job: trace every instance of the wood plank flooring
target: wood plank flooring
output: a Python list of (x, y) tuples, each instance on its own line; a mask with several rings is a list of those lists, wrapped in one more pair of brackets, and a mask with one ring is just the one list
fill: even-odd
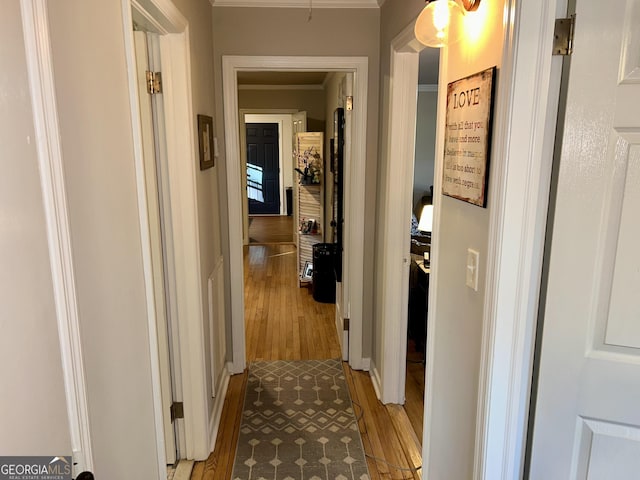
[(249, 216), (249, 240), (250, 244), (292, 243), (294, 241), (293, 234), (293, 216)]
[[(244, 257), (247, 360), (282, 360), (340, 358), (340, 349), (334, 323), (335, 305), (315, 302), (309, 289), (298, 288), (295, 245), (263, 245), (246, 247)], [(421, 450), (420, 443), (403, 408), (396, 405), (383, 406), (377, 399), (368, 372), (354, 371), (344, 362), (345, 374), (357, 416), (372, 480), (420, 480)], [(230, 480), (238, 435), (247, 377), (246, 373), (231, 377), (224, 405), (215, 450), (206, 461), (196, 463), (191, 476), (191, 480)]]

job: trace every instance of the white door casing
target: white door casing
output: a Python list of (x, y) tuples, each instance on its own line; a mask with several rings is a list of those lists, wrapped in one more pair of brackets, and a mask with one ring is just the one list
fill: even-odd
[[(337, 332), (341, 348), (342, 356), (342, 361), (349, 361), (350, 328), (345, 328), (345, 319), (350, 319), (349, 306), (345, 299), (350, 299), (349, 288), (349, 273), (344, 267), (347, 256), (347, 247), (349, 244), (348, 231), (343, 228), (343, 256), (342, 281), (336, 283), (336, 299), (335, 320)], [(349, 164), (347, 159), (351, 155), (352, 135), (352, 110), (346, 109), (346, 97), (353, 95), (353, 74), (347, 73), (343, 79), (339, 91), (342, 97), (338, 99), (338, 103), (344, 108), (344, 140), (343, 153), (344, 165)], [(344, 185), (349, 185), (351, 181), (346, 168), (343, 167)], [(347, 224), (346, 212), (343, 213), (345, 225)]]
[(73, 462), (73, 475), (94, 470), (93, 449), (89, 419), (89, 410), (81, 336), (70, 228), (56, 96), (46, 0), (21, 0), (20, 4), (31, 101), (32, 105), (41, 188), (46, 222), (47, 238), (63, 374)]
[(640, 32), (640, 0), (620, 0), (603, 8), (592, 2), (577, 0), (574, 51), (571, 60), (564, 131), (558, 177), (540, 360), (539, 381), (533, 434), (530, 478), (534, 480), (575, 479), (636, 479), (640, 468), (640, 266), (638, 207), (640, 203), (640, 117), (637, 112), (640, 101)]
[[(282, 142), (289, 140), (290, 145), (294, 145), (293, 136), (294, 123), (293, 115), (297, 115), (297, 111), (288, 109), (240, 109), (239, 115), (240, 127), (239, 133), (240, 137), (240, 153), (244, 163), (246, 160), (246, 123), (245, 116), (250, 115), (267, 116), (275, 119), (280, 124), (282, 138)], [(246, 194), (246, 168), (241, 168), (243, 200), (242, 208), (243, 222), (243, 244), (248, 246), (249, 242), (248, 201)], [(285, 188), (286, 178), (283, 171), (281, 173), (281, 185), (282, 205), (285, 210), (282, 214), (286, 214), (285, 195)], [(286, 147), (283, 142), (280, 154), (282, 159), (285, 160), (287, 156), (292, 157), (286, 152), (291, 152), (293, 147)], [(293, 160), (289, 157), (289, 165)], [(282, 177), (285, 177), (285, 182), (282, 181)], [(293, 175), (292, 171), (289, 175)]]
[[(417, 109), (417, 92), (419, 61), (419, 52), (425, 47), (416, 41), (412, 23), (404, 29), (392, 42), (391, 55), (391, 78), (389, 116), (386, 120), (388, 129), (383, 148), (386, 175), (385, 179), (381, 217), (383, 259), (381, 264), (383, 284), (381, 306), (383, 327), (381, 364), (375, 366), (373, 380), (382, 403), (403, 404), (406, 378), (406, 345), (410, 257), (409, 253), (413, 174), (415, 157), (415, 140)], [(438, 232), (439, 210), (437, 204), (434, 216), (434, 232)], [(432, 281), (428, 300), (435, 299), (433, 292), (436, 286)], [(434, 177), (434, 192), (438, 192), (437, 171)], [(435, 303), (430, 303), (429, 314), (433, 315), (436, 308)]]
[[(180, 456), (192, 459), (205, 459), (210, 452), (210, 414), (207, 404), (206, 379), (206, 362), (204, 348), (204, 328), (197, 204), (196, 173), (195, 117), (192, 108), (189, 26), (188, 21), (170, 0), (121, 0), (123, 24), (132, 26), (134, 10), (140, 23), (160, 35), (160, 55), (163, 68), (163, 86), (167, 155), (167, 178), (169, 182), (170, 197), (172, 252), (171, 257), (180, 260), (175, 262), (175, 293), (169, 292), (171, 309), (175, 308), (180, 349), (180, 384), (182, 388), (185, 416), (184, 450)], [(141, 248), (144, 266), (154, 405), (159, 472), (166, 473), (161, 387), (152, 267), (146, 199), (142, 137), (139, 126), (139, 112), (135, 68), (135, 52), (132, 31), (124, 30), (125, 53), (127, 58), (131, 113), (141, 238)], [(184, 162), (184, 158), (192, 158), (194, 162)]]
[[(147, 34), (141, 31), (135, 31), (134, 36), (137, 70), (140, 117), (144, 163), (147, 206), (148, 210), (150, 250), (153, 275), (153, 286), (155, 301), (156, 325), (158, 340), (158, 350), (163, 424), (166, 460), (170, 465), (176, 462), (176, 447), (174, 427), (171, 420), (170, 409), (173, 400), (169, 346), (168, 321), (166, 304), (164, 255), (163, 249), (161, 210), (160, 199), (164, 198), (159, 194), (157, 167), (162, 162), (156, 162), (156, 144), (160, 149), (164, 149), (164, 137), (160, 138), (154, 126), (154, 115), (150, 96), (147, 92), (146, 73), (149, 69)], [(161, 71), (158, 67), (152, 71)]]
[[(354, 73), (354, 111), (352, 161), (345, 168), (355, 176), (360, 172), (365, 171), (366, 153), (368, 70), (368, 57), (281, 57), (223, 56), (223, 92), (225, 125), (238, 125), (238, 97), (237, 72), (244, 70), (283, 71), (345, 71)], [(227, 183), (228, 199), (230, 276), (233, 356), (233, 373), (241, 373), (246, 365), (246, 354), (244, 324), (244, 291), (242, 273), (242, 237), (240, 151), (238, 128), (226, 128), (225, 133), (225, 144), (227, 159)], [(351, 184), (345, 200), (345, 218), (353, 219), (345, 226), (350, 245), (345, 270), (349, 270), (350, 286), (350, 299), (345, 300), (350, 306), (350, 365), (355, 369), (362, 369), (368, 366), (362, 355), (362, 331), (364, 246), (364, 181)]]

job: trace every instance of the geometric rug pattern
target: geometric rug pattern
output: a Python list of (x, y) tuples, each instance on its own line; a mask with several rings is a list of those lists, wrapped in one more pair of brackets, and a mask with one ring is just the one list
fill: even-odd
[(345, 379), (341, 359), (323, 360), (252, 362), (249, 367), (248, 380), (233, 473), (232, 480), (370, 480), (360, 434)]

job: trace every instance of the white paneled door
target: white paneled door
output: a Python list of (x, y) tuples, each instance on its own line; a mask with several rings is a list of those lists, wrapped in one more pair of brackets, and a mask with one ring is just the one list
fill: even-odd
[(540, 358), (539, 380), (532, 442), (530, 480), (636, 480), (640, 476), (640, 0), (617, 0), (604, 3), (585, 0), (577, 0), (574, 51), (571, 59), (564, 130), (548, 269), (548, 282)]

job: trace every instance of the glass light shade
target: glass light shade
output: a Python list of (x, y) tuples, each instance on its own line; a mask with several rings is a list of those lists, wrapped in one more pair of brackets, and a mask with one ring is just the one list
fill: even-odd
[(433, 0), (426, 5), (416, 20), (415, 29), (416, 38), (423, 44), (429, 47), (440, 48), (446, 45), (453, 44), (459, 40), (462, 32), (462, 26), (463, 12), (459, 5), (453, 0)]
[(433, 205), (425, 205), (422, 210), (418, 226), (418, 230), (425, 232), (432, 232), (433, 220), (433, 209), (434, 209)]

